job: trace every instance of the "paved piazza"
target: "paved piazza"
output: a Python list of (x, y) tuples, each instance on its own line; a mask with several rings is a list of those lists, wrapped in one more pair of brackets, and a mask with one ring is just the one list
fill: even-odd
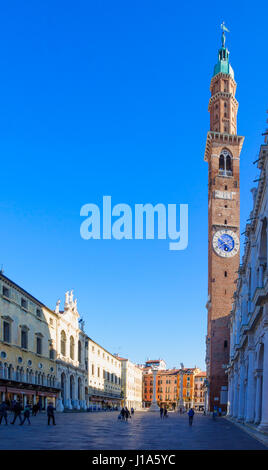
[(117, 420), (118, 412), (102, 412), (98, 413), (70, 413), (56, 414), (56, 426), (47, 426), (47, 419), (45, 413), (35, 417), (31, 417), (31, 426), (25, 423), (22, 427), (18, 424), (5, 426), (2, 421), (0, 428), (0, 449), (18, 449), (36, 450), (51, 449), (55, 450), (70, 449), (74, 450), (129, 449), (155, 450), (159, 449), (168, 450), (183, 449), (187, 450), (224, 449), (233, 449), (268, 450), (265, 446), (242, 430), (223, 418), (219, 418), (215, 421), (210, 417), (195, 414), (193, 426), (189, 427), (187, 414), (181, 416), (176, 413), (170, 413), (168, 418), (161, 421), (158, 413), (137, 412), (128, 423)]

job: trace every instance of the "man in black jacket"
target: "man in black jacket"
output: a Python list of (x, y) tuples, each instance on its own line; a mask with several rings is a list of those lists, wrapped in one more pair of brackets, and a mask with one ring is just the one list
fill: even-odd
[(55, 421), (54, 412), (55, 408), (53, 407), (52, 403), (49, 403), (48, 407), (47, 408), (48, 424), (49, 425), (50, 423), (51, 418), (54, 426), (55, 425), (56, 425)]
[(6, 403), (4, 402), (2, 402), (0, 406), (0, 425), (2, 422), (3, 417), (7, 426), (8, 425), (7, 418), (7, 408), (8, 408)]
[(14, 412), (14, 416), (13, 421), (9, 424), (14, 424), (18, 416), (21, 424), (22, 422), (21, 414), (22, 408), (20, 401), (16, 401), (18, 402), (15, 402), (13, 410)]

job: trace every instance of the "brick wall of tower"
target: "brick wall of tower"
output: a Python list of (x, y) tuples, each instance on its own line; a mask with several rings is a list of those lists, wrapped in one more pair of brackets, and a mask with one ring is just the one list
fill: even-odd
[[(238, 104), (234, 96), (236, 85), (232, 77), (224, 74), (219, 74), (212, 79), (211, 86), (212, 94), (209, 105), (209, 110), (211, 115), (210, 130), (219, 133), (217, 138), (213, 136), (207, 161), (209, 165), (208, 222), (208, 292), (210, 300), (208, 304), (207, 345), (208, 364), (207, 368), (209, 385), (209, 406), (211, 411), (215, 404), (225, 410), (226, 406), (220, 401), (222, 386), (227, 388), (228, 382), (226, 367), (229, 361), (230, 334), (229, 329), (229, 317), (232, 306), (239, 263), (239, 251), (235, 256), (226, 258), (220, 256), (214, 251), (212, 242), (215, 232), (222, 229), (232, 230), (239, 238), (240, 210), (239, 165), (241, 146), (241, 141), (236, 138), (229, 138), (230, 135), (236, 136), (236, 117)], [(233, 172), (232, 176), (220, 176), (219, 171), (219, 160), (221, 153), (225, 149), (232, 154)], [(215, 191), (232, 193), (232, 199), (226, 199), (215, 197)]]

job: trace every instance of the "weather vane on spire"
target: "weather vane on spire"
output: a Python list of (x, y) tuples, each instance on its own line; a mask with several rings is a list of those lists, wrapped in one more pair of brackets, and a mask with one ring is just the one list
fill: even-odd
[(221, 25), (221, 29), (223, 30), (222, 35), (222, 47), (225, 48), (225, 42), (226, 38), (225, 36), (225, 32), (230, 32), (225, 25), (224, 20)]

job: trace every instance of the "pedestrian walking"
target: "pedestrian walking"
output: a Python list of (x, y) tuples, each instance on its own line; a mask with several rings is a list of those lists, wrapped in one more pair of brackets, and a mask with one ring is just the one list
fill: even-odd
[(20, 422), (20, 426), (21, 424), (22, 426), (27, 418), (28, 424), (29, 425), (31, 425), (30, 418), (30, 407), (28, 403), (25, 408), (23, 413), (24, 417), (21, 423)]
[(125, 420), (125, 410), (123, 406), (120, 413), (123, 421)]
[(160, 419), (164, 418), (163, 417), (163, 414), (164, 410), (162, 406), (160, 408)]
[(39, 410), (39, 406), (36, 404), (34, 404), (32, 408), (32, 416), (36, 416)]
[(128, 419), (130, 416), (131, 418), (130, 413), (127, 407), (125, 407), (125, 418), (128, 423)]
[(219, 416), (223, 415), (222, 414), (222, 411), (220, 407), (219, 406), (218, 411)]
[(193, 418), (195, 413), (193, 409), (194, 408), (190, 408), (189, 413), (188, 411), (189, 421), (189, 425), (191, 426), (193, 422)]
[(9, 424), (14, 424), (18, 416), (21, 424), (22, 420), (21, 415), (22, 407), (20, 401), (17, 402), (16, 401), (13, 407), (14, 414), (13, 421)]
[(54, 412), (55, 408), (53, 407), (52, 403), (49, 403), (48, 407), (47, 408), (48, 424), (49, 426), (50, 424), (50, 420), (52, 419), (53, 426), (54, 425), (56, 425), (55, 421)]
[(6, 426), (7, 424), (8, 426), (7, 415), (7, 409), (8, 407), (6, 403), (4, 402), (2, 402), (0, 406), (0, 426), (2, 422), (3, 417), (5, 421)]
[(167, 408), (165, 406), (164, 413), (164, 418), (167, 418), (168, 416)]
[(134, 415), (134, 409), (135, 408), (131, 407), (131, 415)]

